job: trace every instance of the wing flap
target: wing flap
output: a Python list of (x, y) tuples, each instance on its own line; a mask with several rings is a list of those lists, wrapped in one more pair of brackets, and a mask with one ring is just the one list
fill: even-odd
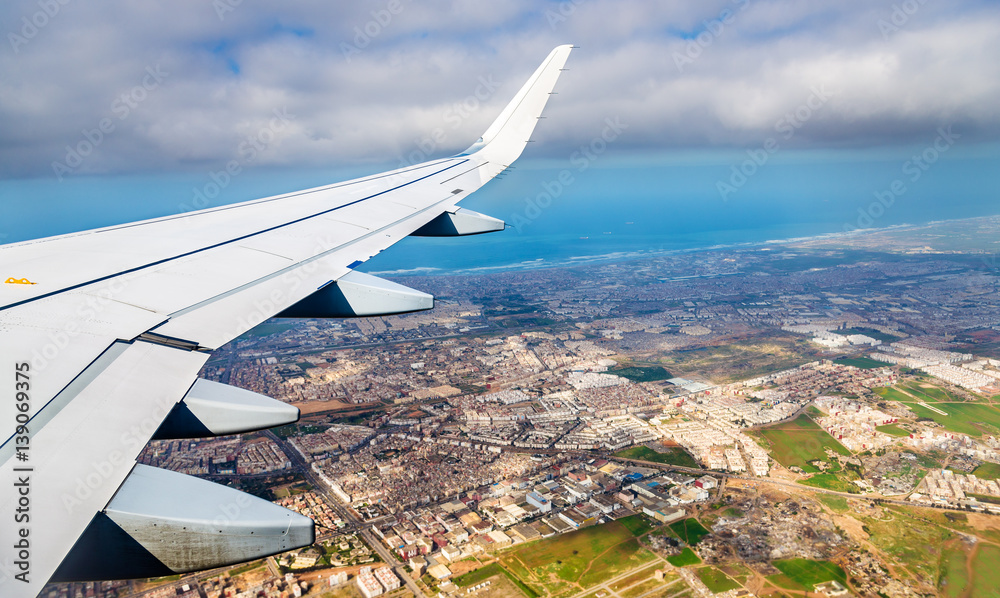
[[(65, 539), (80, 537), (95, 513), (100, 512), (134, 466), (136, 457), (179, 398), (183, 396), (208, 357), (206, 353), (179, 350), (144, 342), (129, 343), (117, 358), (76, 394), (59, 405), (49, 404), (42, 411), (60, 407), (44, 426), (32, 431), (28, 459), (23, 461), (8, 457), (0, 467), (0, 484), (9, 489), (19, 482), (28, 485), (30, 498), (26, 526), (30, 528), (27, 584), (10, 578), (0, 581), (0, 596), (35, 596), (71, 548)], [(18, 550), (8, 541), (0, 544), (0, 563), (18, 561)], [(20, 501), (16, 494), (4, 492), (0, 512), (15, 513)], [(43, 377), (46, 373), (40, 372), (31, 376)]]

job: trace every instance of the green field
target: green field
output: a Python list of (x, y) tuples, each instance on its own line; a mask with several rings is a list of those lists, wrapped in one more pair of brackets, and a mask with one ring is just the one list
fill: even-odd
[(842, 358), (834, 360), (835, 364), (851, 366), (861, 369), (875, 369), (891, 366), (888, 363), (882, 362), (866, 357), (858, 357), (854, 358)]
[(707, 529), (703, 526), (694, 518), (683, 519), (669, 524), (670, 530), (679, 538), (691, 546), (695, 545), (710, 533)]
[(811, 465), (808, 461), (819, 460), (827, 461), (824, 449), (828, 448), (842, 455), (850, 455), (850, 452), (818, 425), (805, 415), (801, 415), (794, 420), (762, 429), (759, 433), (770, 443), (772, 457), (786, 467), (797, 466), (810, 473), (818, 473), (819, 469)]
[(503, 568), (495, 562), (452, 579), (453, 582), (460, 587), (464, 587), (477, 584), (496, 575), (504, 573)]
[(292, 329), (295, 327), (295, 323), (289, 322), (265, 322), (253, 328), (245, 333), (241, 338), (254, 337), (262, 337), (287, 331)]
[(632, 447), (616, 452), (614, 455), (620, 458), (633, 459), (680, 466), (685, 467), (698, 468), (699, 466), (692, 456), (683, 449), (679, 447), (673, 447), (669, 448), (664, 452), (658, 452), (646, 446), (641, 445)]
[(1000, 556), (1000, 546), (980, 545), (972, 561), (972, 566), (974, 573), (973, 585), (971, 595), (976, 598), (996, 597), (1000, 595)]
[(942, 556), (941, 569), (941, 574), (938, 581), (938, 586), (947, 598), (959, 598), (964, 595), (969, 583), (967, 572), (967, 555), (965, 551), (960, 547), (947, 549)]
[(740, 584), (715, 567), (707, 566), (696, 570), (697, 577), (714, 593), (719, 593), (734, 589), (741, 588)]
[(537, 598), (538, 594), (497, 563), (497, 561), (488, 565), (454, 578), (450, 580), (460, 587), (466, 587), (478, 584), (497, 575), (503, 575), (508, 579), (525, 594), (528, 598)]
[(699, 564), (702, 562), (695, 552), (688, 547), (685, 547), (681, 553), (676, 555), (670, 556), (666, 559), (670, 564), (676, 567), (682, 567)]
[(859, 490), (857, 486), (835, 474), (825, 473), (812, 475), (810, 478), (798, 481), (799, 484), (841, 492), (858, 493)]
[(776, 560), (772, 564), (783, 573), (786, 578), (810, 592), (816, 584), (834, 580), (846, 586), (846, 574), (840, 566), (828, 561), (819, 561), (798, 558), (794, 559)]
[(886, 424), (888, 425), (877, 426), (875, 430), (892, 436), (901, 437), (905, 437), (910, 435), (910, 432), (894, 424)]
[(647, 518), (642, 515), (637, 514), (635, 515), (631, 515), (618, 520), (616, 521), (626, 528), (635, 537), (639, 537), (653, 529), (654, 527)]
[(655, 559), (653, 554), (641, 547), (629, 527), (617, 521), (571, 532), (514, 548), (500, 557), (500, 563), (520, 581), (539, 593), (560, 596), (579, 592), (578, 584), (584, 588), (596, 585)]
[(902, 389), (927, 402), (951, 402), (962, 401), (963, 397), (954, 394), (941, 387), (923, 382), (912, 381), (898, 385)]
[(1000, 465), (994, 463), (986, 462), (976, 468), (973, 473), (979, 478), (984, 479), (991, 479), (993, 480), (1000, 479)]
[(675, 377), (664, 368), (659, 366), (645, 367), (633, 367), (626, 367), (610, 370), (607, 373), (623, 377), (635, 382), (652, 382), (666, 380)]
[(879, 387), (872, 390), (880, 396), (888, 400), (909, 403), (919, 400), (895, 388)]
[(993, 406), (976, 403), (935, 403), (930, 405), (948, 414), (943, 415), (931, 409), (912, 403), (906, 406), (919, 416), (931, 419), (939, 423), (947, 430), (976, 437), (982, 436), (983, 434), (994, 435), (1000, 434), (1000, 410)]
[(849, 505), (846, 498), (844, 497), (828, 494), (819, 494), (815, 497), (837, 513), (843, 513), (849, 511)]

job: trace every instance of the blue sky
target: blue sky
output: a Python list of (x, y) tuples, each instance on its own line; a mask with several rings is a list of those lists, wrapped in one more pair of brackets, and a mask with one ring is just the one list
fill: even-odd
[(994, 171), (1000, 152), (1000, 7), (996, 2), (727, 0), (700, 2), (569, 0), (561, 2), (381, 1), (348, 4), (296, 0), (264, 6), (236, 0), (90, 3), (6, 1), (0, 10), (0, 203), (5, 214), (0, 243), (182, 211), (231, 159), (242, 166), (211, 203), (226, 203), (315, 185), (460, 151), (475, 140), (551, 48), (564, 42), (579, 45), (519, 170), (473, 197), (472, 203), (510, 221), (531, 211), (531, 201), (566, 169), (575, 179), (548, 208), (509, 235), (563, 234), (585, 236), (612, 220), (641, 222), (642, 236), (749, 227), (823, 232), (997, 212), (999, 186)]

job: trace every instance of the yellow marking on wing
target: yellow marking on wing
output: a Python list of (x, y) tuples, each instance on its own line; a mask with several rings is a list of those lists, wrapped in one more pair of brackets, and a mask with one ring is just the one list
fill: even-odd
[(38, 283), (32, 282), (25, 278), (18, 279), (13, 277), (9, 277), (5, 282), (7, 284), (16, 284), (33, 285)]

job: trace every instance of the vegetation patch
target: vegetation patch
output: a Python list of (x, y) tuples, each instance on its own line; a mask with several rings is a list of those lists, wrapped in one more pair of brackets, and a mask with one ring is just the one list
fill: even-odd
[(970, 581), (967, 574), (967, 553), (958, 546), (946, 550), (942, 558), (940, 577), (937, 584), (944, 596), (951, 598), (959, 598), (965, 594)]
[(988, 462), (984, 462), (973, 471), (974, 475), (981, 479), (988, 479), (995, 480), (1000, 479), (1000, 465)]
[(829, 561), (819, 561), (797, 558), (793, 559), (776, 560), (772, 564), (788, 578), (808, 591), (812, 590), (815, 585), (829, 581), (837, 581), (846, 586), (846, 574), (841, 567)]
[(898, 437), (905, 437), (910, 435), (909, 431), (895, 424), (886, 424), (888, 425), (876, 426), (876, 430), (883, 433), (893, 436)]
[(506, 573), (506, 571), (496, 562), (490, 564), (459, 576), (452, 579), (453, 582), (460, 587), (464, 587), (478, 584), (494, 576)]
[(829, 461), (824, 450), (828, 448), (842, 455), (850, 455), (849, 451), (807, 416), (804, 414), (793, 420), (762, 429), (759, 434), (771, 444), (771, 455), (785, 467), (797, 466), (807, 472), (818, 473), (819, 469), (809, 463), (816, 460)]
[(251, 329), (243, 334), (241, 338), (256, 337), (262, 337), (287, 331), (292, 329), (295, 327), (295, 323), (287, 322), (265, 322)]
[(671, 373), (664, 368), (659, 366), (647, 367), (625, 367), (611, 370), (607, 373), (623, 377), (635, 382), (652, 382), (666, 380), (674, 377)]
[(695, 545), (710, 533), (707, 529), (703, 526), (694, 518), (683, 519), (669, 524), (669, 528), (678, 538), (690, 545)]
[(627, 527), (617, 521), (571, 532), (514, 548), (500, 557), (500, 563), (522, 581), (525, 585), (541, 587), (551, 594), (560, 594), (571, 589), (568, 584), (579, 583), (585, 587), (598, 584), (655, 559), (653, 554), (639, 546), (638, 541)]
[(974, 575), (972, 586), (972, 596), (997, 596), (997, 590), (1000, 586), (1000, 550), (997, 546), (984, 544), (979, 546), (972, 562), (972, 568)]
[(615, 457), (631, 459), (695, 468), (700, 467), (693, 457), (683, 449), (679, 447), (672, 447), (668, 448), (663, 452), (656, 451), (646, 446), (641, 445), (632, 447), (614, 453)]
[(708, 566), (697, 569), (696, 574), (709, 590), (716, 594), (739, 588), (740, 584), (715, 567)]
[(885, 399), (898, 402), (915, 402), (919, 400), (895, 388), (880, 387), (873, 389), (874, 392)]
[(842, 513), (849, 511), (849, 505), (846, 498), (839, 496), (827, 494), (819, 494), (818, 499), (825, 504), (835, 512)]
[(685, 547), (681, 553), (667, 557), (666, 560), (672, 565), (676, 567), (682, 567), (700, 564), (702, 561), (695, 552), (688, 547)]
[(634, 537), (639, 537), (655, 528), (654, 527), (647, 518), (638, 514), (637, 514), (618, 519), (617, 522), (626, 528)]
[(823, 473), (816, 474), (807, 479), (801, 480), (797, 483), (809, 486), (831, 490), (841, 492), (858, 493), (859, 491), (857, 486), (835, 474)]
[(890, 364), (882, 362), (866, 357), (857, 357), (853, 358), (844, 358), (836, 359), (834, 363), (842, 365), (852, 366), (861, 369), (874, 369), (888, 367)]
[(1000, 410), (993, 406), (976, 403), (942, 403), (930, 404), (933, 409), (912, 403), (906, 406), (918, 416), (928, 418), (939, 423), (947, 430), (980, 438), (984, 432), (990, 435), (1000, 434)]

